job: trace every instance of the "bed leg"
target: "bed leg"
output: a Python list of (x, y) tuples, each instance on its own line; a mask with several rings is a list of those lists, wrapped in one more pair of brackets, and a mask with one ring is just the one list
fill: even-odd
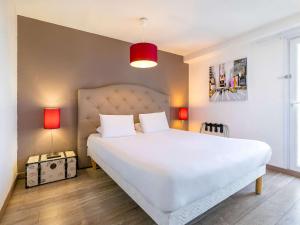
[(97, 169), (97, 165), (95, 161), (92, 159), (91, 160), (93, 170), (96, 170)]
[(262, 177), (262, 176), (256, 179), (256, 194), (258, 194), (258, 195), (262, 193), (263, 182)]

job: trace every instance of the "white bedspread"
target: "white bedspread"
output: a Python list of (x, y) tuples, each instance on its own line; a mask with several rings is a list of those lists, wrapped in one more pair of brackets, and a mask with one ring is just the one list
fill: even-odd
[(251, 140), (237, 139), (219, 137), (190, 132), (171, 129), (172, 130), (145, 134), (139, 133), (134, 136), (115, 138), (101, 138), (99, 134), (91, 134), (88, 140), (88, 155), (93, 157), (98, 156), (130, 184), (136, 188), (144, 197), (151, 204), (165, 212), (172, 212), (219, 189), (227, 185), (246, 174), (264, 165), (270, 160), (271, 154), (270, 146), (263, 142)]

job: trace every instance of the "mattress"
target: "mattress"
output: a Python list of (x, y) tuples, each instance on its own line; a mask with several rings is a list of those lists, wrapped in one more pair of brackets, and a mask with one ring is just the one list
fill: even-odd
[(263, 142), (259, 141), (240, 139), (226, 138), (202, 134), (193, 132), (171, 129), (167, 131), (152, 133), (137, 133), (137, 135), (117, 138), (103, 138), (98, 134), (91, 134), (88, 139), (88, 155), (94, 158), (99, 157), (116, 172), (128, 183), (134, 187), (150, 204), (166, 213), (172, 212), (184, 206), (202, 198), (225, 186), (230, 184), (247, 174), (264, 165), (270, 160), (271, 154), (271, 150), (270, 146)]

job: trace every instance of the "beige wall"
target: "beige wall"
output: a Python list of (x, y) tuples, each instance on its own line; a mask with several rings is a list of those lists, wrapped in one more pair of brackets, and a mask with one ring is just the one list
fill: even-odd
[[(77, 89), (96, 87), (109, 84), (126, 83), (141, 84), (170, 95), (172, 107), (188, 105), (188, 65), (184, 64), (181, 56), (159, 51), (159, 63), (157, 67), (149, 69), (136, 69), (129, 65), (129, 43), (97, 35), (60, 26), (24, 17), (18, 17), (18, 159), (19, 171), (23, 171), (25, 162), (29, 155), (41, 153), (50, 151), (50, 132), (43, 129), (43, 117), (42, 108), (48, 106), (61, 107), (61, 129), (54, 130), (54, 151), (76, 149), (77, 121)], [(172, 125), (177, 127), (178, 121), (173, 121)], [(174, 109), (172, 118), (175, 119)]]
[(1, 209), (9, 191), (16, 177), (17, 167), (17, 60), (17, 18), (13, 1), (7, 0), (2, 0), (0, 3), (0, 104), (0, 178), (0, 209)]

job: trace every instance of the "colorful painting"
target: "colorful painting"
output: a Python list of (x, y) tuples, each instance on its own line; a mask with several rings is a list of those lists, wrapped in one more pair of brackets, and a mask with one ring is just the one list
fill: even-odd
[(240, 101), (247, 100), (247, 58), (242, 58), (240, 59), (215, 65), (209, 67), (209, 98), (211, 102), (234, 101)]

